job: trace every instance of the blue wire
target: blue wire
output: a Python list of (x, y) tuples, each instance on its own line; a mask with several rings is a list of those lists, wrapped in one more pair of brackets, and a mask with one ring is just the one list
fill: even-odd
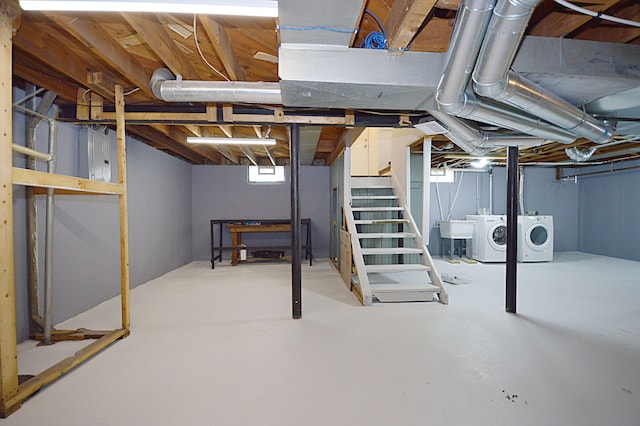
[(377, 23), (381, 31), (373, 31), (368, 34), (363, 41), (360, 46), (369, 49), (388, 49), (387, 40), (387, 36), (384, 27), (379, 19), (373, 12), (368, 9), (365, 9), (365, 13), (370, 14)]
[(411, 43), (405, 48), (389, 49), (387, 42), (387, 36), (386, 31), (383, 25), (380, 20), (373, 12), (368, 9), (365, 9), (365, 13), (370, 14), (376, 22), (380, 28), (381, 32), (377, 31), (373, 31), (368, 34), (360, 45), (361, 48), (376, 49), (385, 49), (393, 52), (410, 50), (409, 49), (412, 43)]

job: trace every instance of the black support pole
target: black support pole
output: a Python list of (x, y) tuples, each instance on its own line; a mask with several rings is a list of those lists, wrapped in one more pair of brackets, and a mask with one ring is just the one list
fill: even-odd
[(302, 249), (301, 242), (300, 193), (299, 187), (300, 173), (300, 159), (299, 155), (300, 133), (300, 129), (298, 124), (291, 124), (290, 151), (290, 170), (291, 176), (290, 180), (291, 184), (291, 206), (292, 266), (292, 315), (294, 319), (300, 319), (302, 315), (301, 267), (301, 253)]
[(506, 311), (510, 313), (516, 313), (517, 287), (517, 246), (518, 226), (517, 222), (518, 216), (518, 170), (519, 154), (517, 146), (508, 147), (507, 168), (507, 236), (506, 259)]

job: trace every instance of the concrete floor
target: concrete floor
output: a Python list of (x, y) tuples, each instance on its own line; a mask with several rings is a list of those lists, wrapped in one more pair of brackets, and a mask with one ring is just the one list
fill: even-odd
[[(378, 304), (362, 308), (327, 261), (303, 266), (303, 320), (290, 320), (290, 264), (222, 265), (211, 271), (208, 262), (195, 262), (132, 290), (132, 334), (37, 394), (0, 425), (155, 425), (404, 425), (640, 425), (640, 263), (577, 253), (558, 253), (553, 263), (519, 264), (519, 315), (504, 312), (504, 265), (455, 265), (436, 259), (440, 271), (472, 280), (468, 285), (448, 286), (451, 303)], [(31, 342), (20, 345), (20, 372), (38, 372), (78, 347), (77, 343), (58, 344), (48, 348), (35, 348)], [(120, 301), (112, 300), (60, 325), (64, 327), (117, 328)]]

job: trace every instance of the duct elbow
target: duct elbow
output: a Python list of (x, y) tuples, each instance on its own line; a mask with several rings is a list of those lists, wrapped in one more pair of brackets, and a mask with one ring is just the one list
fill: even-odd
[(174, 75), (169, 69), (163, 68), (157, 68), (153, 73), (150, 82), (153, 94), (159, 99), (164, 100), (162, 93), (162, 84), (166, 81), (174, 79)]

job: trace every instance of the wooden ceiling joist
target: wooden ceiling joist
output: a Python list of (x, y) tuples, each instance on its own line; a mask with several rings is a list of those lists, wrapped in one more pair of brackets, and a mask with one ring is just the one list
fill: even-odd
[(392, 7), (385, 26), (388, 37), (388, 45), (390, 53), (401, 53), (407, 48), (430, 13), (438, 0), (396, 0)]
[(208, 15), (201, 15), (199, 18), (203, 24), (204, 28), (209, 40), (214, 48), (218, 56), (222, 62), (231, 80), (237, 81), (241, 81), (245, 80), (245, 74), (232, 47), (231, 41), (224, 27)]
[(149, 84), (151, 73), (145, 70), (144, 66), (133, 57), (97, 23), (77, 15), (68, 15), (57, 13), (48, 13), (48, 17), (90, 50), (107, 65), (120, 74), (138, 88), (149, 97), (154, 97)]
[(203, 78), (191, 63), (189, 59), (181, 49), (180, 50), (166, 30), (164, 25), (160, 23), (155, 15), (147, 14), (142, 15), (138, 14), (131, 14), (123, 13), (122, 15), (129, 24), (145, 41), (160, 59), (175, 75), (181, 75), (185, 79), (199, 79)]

